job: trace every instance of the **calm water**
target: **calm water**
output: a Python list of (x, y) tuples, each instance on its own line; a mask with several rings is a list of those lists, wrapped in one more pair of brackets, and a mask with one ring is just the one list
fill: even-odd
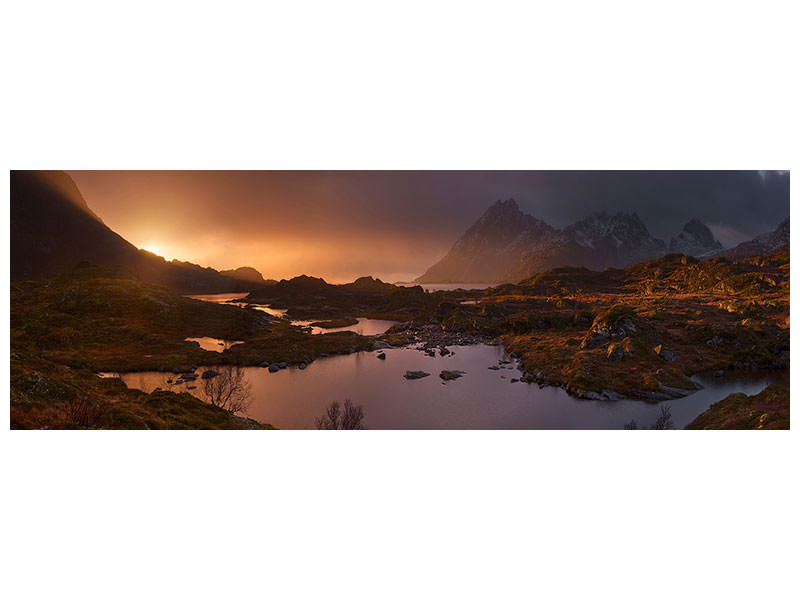
[[(362, 318), (358, 318), (358, 323), (354, 325), (343, 327), (326, 329), (319, 327), (311, 327), (312, 334), (320, 334), (347, 331), (352, 331), (365, 336), (382, 334), (386, 332), (389, 328), (398, 323), (397, 321)], [(291, 321), (295, 325), (310, 326), (311, 323), (317, 321)]]
[(203, 350), (221, 353), (228, 349), (234, 345), (244, 343), (243, 341), (219, 339), (220, 338), (204, 337), (187, 337), (184, 341), (196, 342)]
[[(633, 418), (641, 426), (650, 426), (661, 412), (658, 404), (632, 400), (596, 401), (575, 399), (559, 388), (540, 388), (534, 384), (510, 383), (510, 378), (519, 378), (520, 372), (511, 364), (497, 371), (487, 369), (506, 357), (502, 347), (479, 345), (467, 347), (451, 347), (455, 356), (429, 357), (411, 348), (385, 350), (386, 360), (377, 360), (375, 351), (318, 359), (304, 370), (290, 368), (274, 373), (259, 367), (247, 368), (247, 376), (252, 385), (253, 403), (247, 415), (282, 429), (314, 428), (314, 421), (332, 401), (342, 401), (347, 398), (365, 407), (365, 426), (371, 429), (620, 429)], [(734, 392), (756, 393), (770, 383), (788, 383), (788, 373), (760, 373), (734, 380), (722, 378), (697, 378), (706, 387), (689, 396), (669, 402), (676, 427), (682, 428), (713, 403)], [(129, 386), (149, 392), (156, 387), (166, 387), (166, 380), (175, 377), (169, 372), (124, 373), (121, 378)], [(442, 369), (467, 371), (462, 378), (445, 383), (437, 376)], [(423, 370), (432, 374), (420, 380), (406, 380), (403, 376), (406, 370)], [(188, 390), (200, 397), (200, 389)]]
[[(381, 320), (375, 319), (359, 318), (357, 324), (345, 327), (326, 329), (319, 327), (312, 327), (312, 334), (320, 334), (345, 331), (352, 331), (364, 335), (376, 335), (381, 334), (398, 322), (396, 321)], [(243, 302), (234, 302), (247, 296), (246, 292), (233, 294), (220, 294), (190, 295), (189, 298), (211, 302), (229, 304), (242, 307), (248, 306), (280, 318), (284, 316), (288, 309), (274, 309), (267, 305), (256, 305)], [(306, 326), (322, 319), (291, 321), (293, 325)], [(204, 347), (207, 350), (213, 349)]]

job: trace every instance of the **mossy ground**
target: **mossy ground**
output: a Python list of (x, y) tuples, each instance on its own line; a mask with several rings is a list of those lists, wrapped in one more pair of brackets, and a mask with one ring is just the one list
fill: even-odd
[(716, 403), (686, 426), (686, 429), (781, 429), (785, 430), (790, 428), (790, 409), (789, 386), (771, 385), (759, 393), (751, 396), (741, 393), (735, 393)]
[[(734, 261), (723, 259), (700, 261), (674, 255), (621, 270), (593, 271), (565, 268), (548, 271), (518, 284), (480, 290), (425, 293), (420, 287), (400, 288), (372, 280), (335, 287), (311, 278), (269, 286), (269, 293), (304, 316), (350, 322), (363, 315), (411, 322), (413, 326), (501, 339), (507, 350), (520, 358), (526, 375), (544, 384), (558, 385), (577, 395), (612, 392), (621, 396), (648, 399), (692, 390), (691, 375), (707, 371), (789, 367), (789, 255), (786, 247), (770, 255)], [(372, 349), (375, 339), (346, 331), (314, 335), (284, 319), (272, 320), (261, 311), (188, 299), (166, 288), (146, 285), (113, 270), (88, 267), (48, 280), (11, 282), (12, 427), (69, 426), (65, 416), (92, 412), (85, 403), (75, 407), (69, 404), (85, 388), (88, 399), (115, 403), (115, 411), (105, 411), (101, 427), (137, 423), (143, 426), (243, 426), (242, 422), (207, 412), (189, 397), (166, 393), (156, 402), (149, 396), (98, 379), (93, 372), (188, 369), (193, 366), (224, 364), (257, 365), (266, 362), (306, 363), (319, 356)], [(205, 336), (244, 341), (221, 353), (204, 351), (184, 338)], [(407, 344), (415, 338), (400, 326), (379, 338), (393, 346)]]

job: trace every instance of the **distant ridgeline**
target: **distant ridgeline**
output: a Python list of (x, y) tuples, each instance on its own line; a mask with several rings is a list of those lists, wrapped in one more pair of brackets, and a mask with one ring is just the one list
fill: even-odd
[(167, 286), (182, 292), (208, 293), (249, 291), (260, 285), (268, 284), (255, 269), (245, 267), (221, 273), (213, 269), (186, 262), (170, 261), (149, 252), (138, 249), (104, 224), (101, 219), (90, 210), (73, 180), (63, 171), (11, 171), (11, 279), (36, 278), (55, 275), (74, 268), (83, 262), (104, 266), (122, 267), (141, 281)]
[(706, 225), (696, 219), (691, 219), (669, 244), (652, 236), (638, 215), (621, 213), (611, 215), (604, 212), (596, 213), (561, 230), (552, 227), (543, 221), (522, 212), (514, 199), (496, 202), (459, 238), (448, 253), (415, 281), (419, 283), (515, 283), (549, 269), (563, 266), (582, 267), (598, 271), (607, 268), (622, 268), (671, 253), (703, 258), (718, 256), (742, 257), (769, 253), (789, 242), (789, 222), (788, 218), (773, 231), (725, 251)]

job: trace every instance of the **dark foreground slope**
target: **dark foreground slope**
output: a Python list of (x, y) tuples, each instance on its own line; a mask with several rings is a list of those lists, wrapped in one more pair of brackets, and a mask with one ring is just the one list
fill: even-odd
[[(53, 278), (11, 281), (11, 426), (18, 428), (58, 427), (137, 428), (254, 428), (262, 425), (229, 414), (190, 396), (166, 391), (150, 394), (128, 389), (118, 381), (97, 377), (99, 371), (163, 370), (183, 373), (195, 371), (197, 365), (234, 365), (255, 366), (265, 362), (308, 363), (318, 356), (370, 349), (375, 341), (347, 331), (318, 335), (257, 310), (190, 299), (166, 287), (144, 284), (125, 270), (84, 265)], [(222, 352), (209, 352), (185, 338), (206, 336), (244, 342)]]
[(761, 392), (751, 396), (741, 393), (732, 394), (713, 405), (688, 425), (685, 429), (790, 429), (790, 410), (789, 387), (773, 385), (767, 387)]
[(181, 291), (203, 293), (233, 291), (246, 291), (253, 288), (253, 284), (222, 275), (213, 269), (177, 261), (168, 262), (161, 257), (138, 249), (109, 228), (90, 210), (72, 179), (63, 171), (11, 171), (11, 279), (34, 278), (54, 275), (73, 268), (83, 261), (105, 266), (123, 266), (142, 281), (168, 286)]

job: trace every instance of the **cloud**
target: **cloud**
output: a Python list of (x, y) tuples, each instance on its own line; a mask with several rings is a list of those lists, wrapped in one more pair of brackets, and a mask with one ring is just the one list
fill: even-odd
[(187, 171), (72, 171), (73, 176), (90, 207), (113, 229), (137, 245), (157, 245), (176, 257), (220, 268), (247, 264), (262, 270), (266, 276), (283, 277), (303, 272), (340, 280), (363, 274), (419, 274), (441, 257), (453, 243), (497, 198), (515, 197), (522, 209), (560, 228), (597, 210), (637, 212), (654, 235), (669, 241), (690, 218), (698, 218), (713, 226), (723, 242), (730, 245), (774, 228), (789, 212), (789, 173), (749, 171), (708, 172), (620, 171), (249, 171), (241, 172)]

